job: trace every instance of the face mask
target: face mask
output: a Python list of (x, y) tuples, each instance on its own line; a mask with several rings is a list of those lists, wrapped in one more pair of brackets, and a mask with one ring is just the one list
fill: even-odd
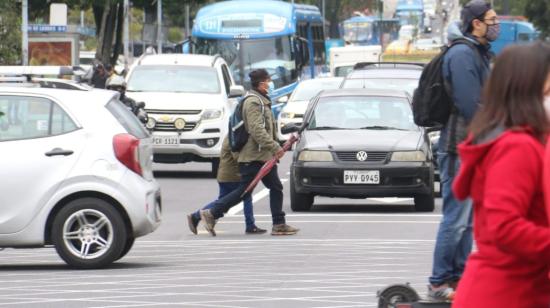
[(487, 25), (487, 31), (485, 37), (487, 40), (491, 42), (496, 40), (499, 37), (500, 33), (500, 24), (495, 24), (491, 25)]
[(267, 91), (268, 95), (271, 95), (275, 89), (275, 87), (273, 81), (271, 81), (268, 83), (268, 87)]

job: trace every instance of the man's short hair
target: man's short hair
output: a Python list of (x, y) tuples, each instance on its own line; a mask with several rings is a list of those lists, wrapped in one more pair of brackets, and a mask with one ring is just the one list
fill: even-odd
[(261, 82), (268, 80), (269, 80), (270, 76), (266, 69), (257, 69), (255, 70), (254, 70), (249, 73), (249, 77), (251, 82), (251, 86), (254, 88), (257, 88)]
[(482, 19), (487, 12), (492, 9), (491, 4), (486, 2), (483, 0), (471, 0), (464, 6), (461, 12), (461, 20), (462, 24), (461, 29), (464, 34), (473, 32), (472, 21), (476, 19)]
[(113, 66), (109, 63), (105, 65), (105, 69), (108, 71), (111, 71), (113, 68)]

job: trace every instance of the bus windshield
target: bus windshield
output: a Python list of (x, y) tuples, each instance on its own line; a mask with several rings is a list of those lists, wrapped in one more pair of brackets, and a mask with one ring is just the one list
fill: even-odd
[(373, 35), (373, 30), (372, 23), (366, 22), (350, 22), (344, 24), (344, 37), (345, 41), (352, 43), (359, 42), (371, 42)]
[(296, 70), (294, 58), (292, 52), (290, 37), (286, 36), (271, 38), (264, 39), (230, 40), (196, 38), (193, 45), (193, 53), (212, 55), (218, 54), (226, 60), (236, 82), (246, 87), (250, 87), (250, 82), (247, 74), (254, 69), (263, 68), (267, 70), (271, 76), (276, 88), (279, 88), (295, 81), (296, 77)]

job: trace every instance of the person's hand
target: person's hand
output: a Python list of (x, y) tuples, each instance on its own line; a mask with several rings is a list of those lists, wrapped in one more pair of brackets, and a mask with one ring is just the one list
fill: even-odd
[(279, 160), (284, 156), (285, 152), (282, 148), (280, 149), (276, 152), (275, 157), (278, 161)]

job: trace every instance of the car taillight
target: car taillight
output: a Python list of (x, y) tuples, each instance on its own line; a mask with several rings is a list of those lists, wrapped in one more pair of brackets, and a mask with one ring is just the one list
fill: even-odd
[(113, 146), (116, 158), (123, 164), (131, 170), (141, 176), (143, 176), (142, 169), (139, 160), (139, 147), (140, 141), (135, 137), (129, 134), (118, 134), (113, 137)]

